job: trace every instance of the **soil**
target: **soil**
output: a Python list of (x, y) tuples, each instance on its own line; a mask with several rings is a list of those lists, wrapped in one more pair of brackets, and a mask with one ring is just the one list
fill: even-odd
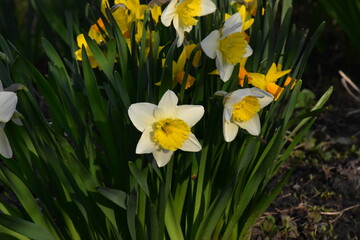
[(269, 207), (254, 227), (252, 233), (252, 239), (347, 239), (356, 240), (360, 238), (360, 101), (350, 95), (341, 81), (341, 77), (338, 72), (340, 70), (344, 71), (354, 84), (360, 87), (360, 74), (358, 70), (360, 65), (359, 51), (355, 48), (333, 18), (327, 13), (317, 1), (294, 1), (295, 16), (294, 22), (301, 26), (310, 27), (310, 31), (314, 32), (316, 28), (323, 19), (327, 21), (324, 32), (316, 48), (310, 57), (308, 66), (303, 78), (304, 87), (314, 93), (318, 100), (329, 86), (334, 86), (334, 92), (328, 104), (328, 110), (321, 115), (304, 142), (299, 145), (294, 153), (282, 170), (279, 175), (288, 170), (296, 164), (298, 165), (281, 193)]

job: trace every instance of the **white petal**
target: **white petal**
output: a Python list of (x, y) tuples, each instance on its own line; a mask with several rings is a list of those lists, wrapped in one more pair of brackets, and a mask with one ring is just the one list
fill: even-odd
[(260, 103), (260, 107), (262, 108), (266, 106), (272, 102), (274, 97), (269, 93), (260, 89), (254, 87), (250, 89), (252, 95), (260, 95), (261, 93), (262, 97), (260, 98), (258, 98), (258, 99)]
[(153, 141), (151, 137), (152, 129), (151, 127), (148, 128), (144, 130), (146, 131), (143, 132), (141, 137), (137, 145), (136, 149), (136, 153), (138, 154), (151, 153), (155, 151), (157, 146), (156, 145)]
[(250, 88), (247, 88), (243, 89), (239, 89), (235, 91), (230, 93), (229, 97), (225, 103), (226, 106), (231, 106), (238, 103), (245, 97), (250, 95), (258, 98), (262, 98), (263, 96), (263, 94), (261, 92), (253, 91), (252, 92)]
[(176, 95), (173, 91), (169, 90), (166, 91), (168, 92), (165, 92), (160, 101), (157, 108), (155, 110), (155, 117), (158, 119), (168, 118), (172, 118), (176, 117), (178, 99)]
[(193, 152), (197, 152), (201, 150), (202, 148), (201, 144), (200, 143), (197, 138), (196, 138), (194, 134), (190, 133), (189, 138), (185, 141), (180, 149), (184, 151)]
[(253, 51), (251, 47), (249, 46), (251, 45), (247, 45), (246, 48), (246, 53), (241, 57), (246, 58), (252, 55)]
[(158, 167), (162, 167), (166, 165), (170, 160), (174, 152), (172, 151), (167, 150), (163, 149), (160, 149), (153, 152), (153, 155), (158, 166)]
[(223, 59), (223, 57), (220, 51), (217, 51), (216, 64), (216, 66), (219, 72), (221, 80), (225, 82), (227, 82), (230, 78), (232, 74), (234, 67), (234, 65), (227, 63), (225, 59)]
[(8, 140), (6, 135), (4, 131), (3, 132), (3, 127), (4, 126), (0, 127), (0, 153), (3, 157), (8, 158), (12, 158), (13, 153)]
[(230, 120), (232, 116), (233, 106), (231, 105), (229, 106), (224, 106), (223, 117), (226, 121), (230, 121)]
[(224, 38), (230, 35), (231, 34), (242, 31), (242, 19), (239, 13), (238, 12), (234, 14), (229, 18), (225, 21), (224, 26), (222, 30), (222, 38)]
[(241, 122), (237, 122), (238, 125), (242, 128), (248, 131), (251, 135), (258, 136), (260, 133), (261, 129), (261, 125), (259, 117), (260, 116), (256, 113), (253, 118), (247, 121)]
[(154, 113), (156, 106), (156, 105), (149, 103), (137, 103), (133, 104), (129, 107), (128, 112), (130, 119), (134, 125), (138, 130), (142, 132), (149, 126), (154, 122), (156, 121), (154, 117)]
[(226, 121), (224, 117), (223, 118), (223, 132), (224, 138), (226, 142), (230, 142), (234, 140), (238, 132), (238, 128), (240, 128), (235, 124), (229, 121)]
[(203, 16), (207, 15), (211, 13), (215, 12), (216, 8), (216, 5), (210, 0), (203, 0), (201, 3), (201, 11), (200, 15)]
[(204, 107), (200, 105), (180, 105), (182, 106), (178, 106), (178, 109), (177, 118), (184, 120), (190, 127), (194, 126), (202, 117), (204, 114)]
[(18, 99), (16, 94), (12, 92), (8, 92), (4, 91), (6, 92), (0, 92), (0, 122), (4, 123), (8, 122), (13, 115), (16, 107), (17, 101)]
[(176, 8), (175, 7), (178, 1), (176, 0), (172, 0), (164, 10), (161, 15), (161, 21), (164, 26), (169, 27), (171, 25), (171, 21), (172, 21), (174, 17), (176, 12)]
[(216, 56), (216, 52), (219, 47), (220, 32), (218, 30), (214, 30), (204, 39), (202, 40), (200, 44), (202, 49), (209, 58), (214, 59)]
[(184, 31), (184, 26), (180, 20), (178, 15), (176, 14), (173, 20), (173, 24), (177, 34), (177, 47), (179, 47), (183, 44), (185, 36)]

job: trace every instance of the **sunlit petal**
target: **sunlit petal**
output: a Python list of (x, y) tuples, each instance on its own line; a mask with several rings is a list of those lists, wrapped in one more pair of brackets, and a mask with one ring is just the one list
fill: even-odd
[(176, 10), (175, 6), (178, 2), (178, 0), (171, 0), (170, 2), (164, 10), (161, 16), (161, 21), (164, 26), (168, 27), (170, 26), (176, 12)]
[(185, 141), (180, 149), (184, 151), (195, 152), (201, 151), (202, 147), (200, 143), (197, 138), (196, 138), (194, 134), (190, 133), (189, 138)]
[(151, 136), (152, 129), (153, 128), (149, 127), (142, 133), (142, 135), (137, 145), (136, 149), (136, 153), (138, 154), (151, 153), (155, 151), (156, 149), (156, 145), (152, 139)]
[(240, 126), (242, 128), (246, 130), (252, 135), (257, 136), (260, 134), (261, 126), (260, 119), (258, 114), (255, 114), (253, 118), (247, 121), (241, 122), (236, 122), (236, 124)]
[(204, 114), (204, 107), (199, 105), (180, 105), (182, 106), (178, 106), (177, 118), (184, 120), (190, 127), (194, 126), (202, 117)]
[(216, 56), (216, 51), (218, 50), (219, 46), (220, 32), (217, 30), (213, 30), (200, 44), (202, 49), (209, 58), (214, 59)]
[(223, 132), (224, 138), (226, 142), (230, 142), (234, 140), (238, 132), (238, 128), (240, 128), (235, 124), (229, 121), (226, 121), (224, 117), (223, 120)]
[(263, 108), (268, 105), (272, 102), (274, 98), (271, 94), (267, 92), (262, 90), (255, 87), (254, 87), (250, 89), (251, 93), (251, 95), (256, 96), (261, 96), (259, 95), (263, 96), (258, 98), (258, 99), (260, 103), (260, 108)]
[(142, 132), (150, 125), (155, 121), (154, 114), (155, 109), (157, 106), (153, 104), (149, 103), (136, 103), (134, 104), (133, 104), (129, 107), (128, 112), (130, 119), (134, 125), (138, 130)]
[(18, 99), (16, 94), (12, 92), (6, 92), (2, 91), (4, 92), (0, 92), (0, 122), (5, 123), (9, 121), (13, 115), (14, 114), (17, 102)]
[(214, 12), (216, 9), (216, 5), (210, 0), (202, 0), (201, 3), (201, 11), (200, 15), (202, 16), (207, 15)]
[(220, 78), (225, 82), (229, 80), (232, 74), (234, 67), (234, 65), (226, 62), (226, 61), (223, 57), (220, 51), (217, 51), (216, 64), (217, 69), (219, 70)]
[(162, 167), (166, 165), (170, 160), (174, 152), (172, 151), (167, 150), (163, 149), (159, 149), (155, 151), (154, 150), (153, 155), (158, 166), (158, 167)]

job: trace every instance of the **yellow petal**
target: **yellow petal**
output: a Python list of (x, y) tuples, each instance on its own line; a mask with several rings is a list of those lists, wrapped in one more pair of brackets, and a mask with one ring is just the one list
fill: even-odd
[[(291, 82), (292, 81), (292, 77), (290, 76), (288, 76), (285, 81), (284, 83), (284, 87), (288, 86)], [(295, 86), (297, 81), (296, 79), (295, 79), (291, 87), (292, 90)]]
[(249, 80), (248, 78), (249, 83), (256, 87), (260, 89), (265, 90), (267, 82), (266, 84), (266, 82), (265, 75), (258, 73), (248, 73)]
[(247, 72), (245, 68), (241, 66), (240, 67), (239, 73), (238, 76), (239, 84), (242, 88), (243, 87), (245, 78), (245, 75), (246, 77), (248, 73)]
[(266, 91), (273, 95), (274, 97), (275, 102), (280, 96), (284, 89), (285, 88), (283, 88), (272, 82), (268, 82), (266, 85)]
[(266, 75), (266, 81), (269, 82), (276, 82), (276, 80), (283, 76), (287, 74), (291, 71), (291, 69), (283, 71), (277, 71), (277, 68), (275, 63), (273, 63), (268, 71)]
[[(187, 89), (191, 87), (194, 83), (195, 82), (195, 78), (189, 74), (188, 74), (186, 82), (185, 89)], [(177, 73), (175, 77), (177, 82), (182, 85), (184, 79), (185, 73), (184, 71), (181, 71)]]
[(161, 7), (156, 5), (157, 6), (152, 7), (150, 11), (151, 13), (152, 19), (156, 22), (154, 23), (158, 23), (159, 19), (159, 16), (160, 18), (162, 12)]

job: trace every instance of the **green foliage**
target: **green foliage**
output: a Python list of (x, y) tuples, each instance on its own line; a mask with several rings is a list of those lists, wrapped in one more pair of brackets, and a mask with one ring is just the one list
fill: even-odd
[(356, 30), (360, 27), (360, 21), (359, 17), (360, 11), (360, 2), (356, 0), (343, 1), (329, 0), (320, 0), (321, 4), (326, 8), (329, 13), (331, 13), (348, 36), (354, 46), (360, 51), (359, 40), (360, 42), (360, 32)]
[[(260, 112), (262, 127), (259, 138), (241, 130), (234, 142), (226, 143), (223, 138), (221, 126), (222, 100), (213, 95), (218, 90), (234, 91), (239, 88), (237, 76), (238, 65), (229, 81), (224, 83), (216, 76), (207, 74), (214, 70), (214, 61), (202, 53), (200, 65), (195, 67), (191, 64), (199, 47), (194, 50), (185, 67), (185, 78), (190, 74), (196, 78), (194, 86), (185, 90), (185, 82), (180, 86), (174, 84), (172, 74), (174, 61), (179, 60), (180, 50), (176, 46), (175, 34), (173, 30), (151, 20), (149, 10), (145, 12), (142, 31), (156, 30), (149, 40), (144, 33), (140, 41), (136, 41), (136, 25), (132, 24), (128, 39), (107, 9), (107, 18), (102, 16), (106, 31), (106, 48), (84, 33), (86, 45), (82, 46), (81, 62), (78, 62), (74, 54), (65, 59), (66, 53), (57, 51), (56, 41), (42, 39), (42, 47), (49, 60), (47, 69), (44, 73), (37, 69), (28, 59), (2, 38), (0, 38), (0, 49), (2, 56), (0, 63), (0, 77), (6, 87), (14, 83), (23, 84), (28, 90), (18, 90), (19, 101), (17, 109), (23, 116), (23, 127), (8, 123), (5, 129), (15, 155), (14, 159), (4, 159), (0, 169), (0, 179), (10, 192), (14, 193), (19, 204), (15, 207), (1, 201), (0, 233), (9, 238), (32, 239), (243, 239), (252, 225), (280, 191), (291, 172), (285, 175), (274, 189), (267, 188), (278, 169), (313, 125), (317, 114), (324, 110), (324, 105), (330, 96), (333, 89), (328, 90), (309, 112), (300, 114), (296, 111), (296, 103), (300, 100), (301, 80), (291, 89), (295, 79), (300, 79), (311, 51), (322, 30), (323, 24), (308, 41), (305, 30), (298, 30), (291, 22), (291, 1), (285, 1), (281, 14), (278, 10), (279, 1), (260, 1), (254, 23), (250, 30), (251, 45), (255, 52), (247, 61), (246, 68), (255, 72), (265, 72), (274, 62), (282, 64), (284, 69), (292, 68), (292, 82), (285, 89), (278, 100)], [(128, 115), (128, 109), (131, 103), (143, 102), (158, 103), (161, 97), (169, 88), (180, 94), (180, 104), (195, 104), (205, 106), (204, 118), (193, 128), (193, 132), (201, 139), (202, 149), (199, 153), (176, 151), (168, 165), (160, 169), (151, 155), (136, 155), (135, 150), (140, 134), (132, 125)], [(60, 13), (64, 6), (71, 8), (75, 2), (67, 0), (58, 11), (58, 5), (50, 6), (51, 1), (35, 1), (31, 3), (63, 41), (70, 38), (69, 47), (72, 53), (76, 51), (71, 29), (78, 33), (79, 21), (69, 18), (65, 24)], [(189, 37), (197, 44), (214, 29), (213, 25), (220, 26), (220, 21), (230, 7), (228, 2), (218, 1), (216, 13), (201, 18)], [(98, 64), (98, 68), (91, 68), (93, 60)], [(282, 15), (282, 22), (278, 23), (278, 14)], [(265, 8), (265, 15), (261, 14), (261, 8)], [(161, 80), (161, 86), (154, 85)]]

